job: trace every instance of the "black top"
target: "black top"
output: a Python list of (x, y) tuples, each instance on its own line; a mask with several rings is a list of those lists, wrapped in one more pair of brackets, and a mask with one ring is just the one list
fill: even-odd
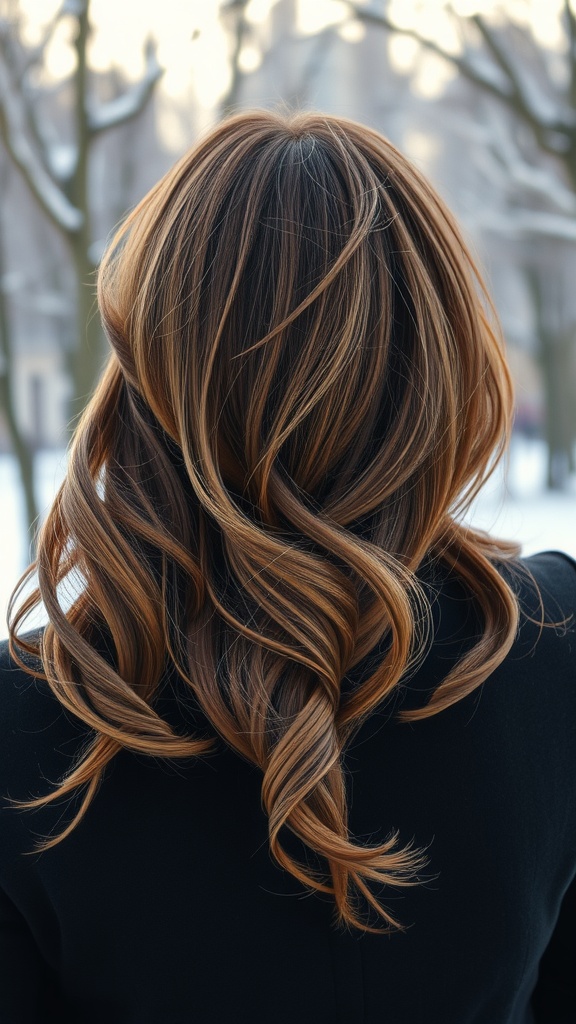
[[(480, 689), (440, 715), (412, 724), (396, 723), (388, 701), (364, 725), (346, 755), (353, 835), (374, 843), (398, 827), (401, 841), (428, 847), (429, 871), (436, 879), (416, 888), (392, 891), (385, 902), (408, 927), (405, 933), (379, 936), (334, 931), (331, 899), (308, 894), (269, 858), (266, 819), (260, 804), (260, 773), (222, 745), (217, 754), (201, 760), (167, 761), (122, 751), (108, 768), (102, 785), (81, 824), (62, 843), (44, 853), (22, 857), (35, 838), (61, 829), (66, 805), (19, 812), (0, 805), (0, 1021), (4, 1024), (213, 1024), (569, 1024), (576, 1016), (576, 629), (539, 628), (524, 617), (512, 652)], [(5, 643), (0, 649), (0, 794), (22, 799), (47, 792), (68, 767), (87, 729), (61, 708), (44, 682), (37, 682), (11, 665)], [(416, 702), (440, 680), (479, 627), (471, 601), (455, 581), (447, 579), (434, 606), (437, 639), (423, 667), (394, 703)], [(576, 612), (576, 562), (557, 552), (526, 559), (541, 589), (550, 619)], [(166, 686), (158, 708), (168, 719), (190, 725), (190, 714), (178, 701), (178, 683)], [(534, 590), (524, 581), (521, 598), (528, 613), (538, 610)]]

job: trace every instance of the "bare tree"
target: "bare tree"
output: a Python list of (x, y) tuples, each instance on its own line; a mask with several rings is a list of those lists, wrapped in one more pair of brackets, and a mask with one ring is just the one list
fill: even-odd
[[(89, 32), (89, 0), (65, 0), (37, 46), (31, 50), (21, 40), (19, 17), (10, 3), (9, 16), (0, 20), (0, 134), (7, 152), (34, 200), (65, 243), (70, 255), (76, 282), (76, 346), (70, 363), (77, 413), (88, 397), (101, 367), (103, 352), (99, 320), (94, 314), (93, 279), (97, 261), (94, 251), (89, 180), (91, 151), (95, 140), (104, 133), (135, 118), (147, 105), (162, 71), (157, 61), (153, 43), (149, 42), (146, 49), (146, 68), (143, 78), (114, 99), (99, 104), (91, 86), (87, 55)], [(64, 168), (55, 158), (53, 139), (59, 129), (53, 124), (50, 138), (38, 113), (42, 87), (34, 84), (33, 74), (43, 63), (47, 46), (58, 23), (68, 17), (73, 23), (76, 64), (69, 83), (72, 94), (72, 158)]]
[(454, 18), (461, 30), (463, 44), (461, 53), (454, 53), (444, 48), (436, 41), (426, 38), (415, 28), (401, 27), (381, 11), (347, 0), (352, 14), (365, 23), (416, 39), (424, 48), (449, 62), (474, 86), (504, 104), (533, 134), (541, 151), (557, 158), (564, 168), (572, 187), (576, 190), (576, 17), (569, 0), (565, 0), (563, 13), (566, 36), (564, 52), (566, 68), (563, 76), (554, 73), (546, 53), (523, 26), (509, 22), (494, 24), (480, 14), (464, 17), (454, 14)]
[[(65, 0), (45, 29), (39, 44), (31, 48), (22, 41), (22, 23), (17, 4), (7, 0), (0, 7), (0, 140), (22, 184), (67, 250), (74, 280), (75, 308), (74, 345), (66, 354), (72, 386), (71, 413), (80, 414), (98, 376), (104, 356), (104, 344), (94, 301), (94, 276), (98, 258), (93, 232), (93, 205), (90, 194), (91, 158), (95, 141), (105, 133), (136, 118), (146, 108), (162, 71), (158, 64), (153, 43), (147, 43), (145, 71), (141, 79), (106, 102), (98, 102), (87, 58), (89, 34), (89, 0)], [(16, 412), (14, 396), (14, 370), (15, 348), (12, 336), (9, 300), (4, 287), (0, 286), (0, 402), (22, 482), (30, 539), (37, 516), (34, 488), (33, 452)], [(68, 138), (62, 138), (61, 111), (56, 101), (53, 85), (38, 84), (50, 39), (62, 18), (72, 21), (76, 66), (66, 86), (71, 102), (71, 124), (65, 126)], [(4, 283), (9, 267), (0, 267), (0, 283)], [(59, 159), (64, 149), (68, 160)], [(2, 249), (3, 263), (8, 258)]]
[[(461, 17), (448, 8), (460, 33), (460, 52), (452, 52), (414, 28), (399, 26), (384, 11), (348, 0), (351, 14), (366, 24), (415, 39), (427, 51), (446, 60), (481, 96), (493, 101), (491, 113), (487, 105), (484, 132), (485, 152), (490, 158), (489, 172), (504, 196), (507, 192), (511, 202), (503, 218), (500, 211), (481, 209), (476, 226), (490, 229), (532, 244), (539, 239), (576, 240), (576, 16), (569, 0), (564, 0), (562, 15), (564, 45), (560, 53), (548, 51), (539, 45), (527, 28), (502, 17), (491, 20), (479, 14)], [(547, 410), (546, 432), (549, 450), (548, 485), (562, 489), (574, 465), (575, 419), (573, 412), (574, 396), (567, 384), (573, 375), (573, 323), (554, 325), (542, 319), (546, 275), (539, 275), (532, 265), (529, 282), (539, 334), (541, 366)], [(502, 117), (493, 116), (498, 108)]]

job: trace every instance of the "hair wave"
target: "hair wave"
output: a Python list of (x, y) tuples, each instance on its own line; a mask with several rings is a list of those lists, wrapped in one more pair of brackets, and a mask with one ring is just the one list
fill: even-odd
[[(17, 649), (42, 659), (38, 670), (62, 705), (94, 731), (82, 757), (50, 794), (17, 805), (35, 808), (85, 786), (80, 808), (67, 828), (38, 847), (52, 847), (77, 826), (93, 798), (106, 766), (120, 749), (173, 758), (201, 756), (213, 747), (214, 738), (177, 734), (153, 707), (167, 665), (176, 667), (218, 736), (262, 771), (262, 794), (273, 857), (306, 886), (334, 895), (337, 921), (372, 931), (361, 906), (375, 909), (386, 931), (401, 926), (374, 893), (374, 884), (415, 885), (425, 861), (411, 843), (401, 848), (396, 832), (379, 845), (363, 846), (349, 834), (342, 754), (361, 723), (423, 659), (430, 640), (431, 609), (416, 572), (425, 557), (438, 558), (464, 581), (482, 614), (483, 634), (437, 688), (428, 705), (399, 715), (406, 722), (437, 714), (475, 689), (503, 659), (514, 639), (518, 617), (516, 598), (494, 564), (518, 550), (461, 524), (457, 516), (477, 492), (507, 444), (511, 407), (510, 381), (491, 306), (453, 218), (422, 175), (379, 133), (348, 120), (312, 113), (288, 115), (259, 111), (240, 114), (218, 125), (157, 184), (128, 217), (109, 247), (99, 273), (98, 302), (113, 352), (74, 435), (66, 477), (39, 535), (37, 557), (23, 581), (37, 571), (38, 588), (25, 600), (17, 587), (10, 609), (11, 651), (29, 672)], [(27, 614), (42, 601), (50, 621), (35, 643), (18, 633)], [(384, 656), (359, 685), (344, 687), (342, 681), (385, 638)], [(318, 857), (318, 871), (291, 856), (282, 841), (288, 828)], [(62, 601), (69, 581), (75, 581), (73, 599)], [(105, 635), (111, 658), (96, 641)]]

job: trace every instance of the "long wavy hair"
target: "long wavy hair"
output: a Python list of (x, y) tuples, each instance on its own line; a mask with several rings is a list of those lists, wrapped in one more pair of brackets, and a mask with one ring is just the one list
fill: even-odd
[[(415, 721), (443, 711), (478, 687), (506, 656), (519, 622), (517, 600), (495, 564), (518, 550), (462, 524), (461, 516), (499, 459), (508, 438), (512, 392), (497, 325), (481, 281), (452, 216), (422, 175), (380, 133), (346, 119), (314, 113), (280, 114), (254, 110), (236, 115), (213, 129), (141, 200), (112, 240), (99, 271), (98, 299), (112, 354), (71, 443), (67, 473), (38, 538), (37, 556), (13, 594), (9, 616), (11, 653), (26, 670), (46, 680), (60, 703), (92, 731), (80, 758), (49, 794), (16, 806), (36, 808), (77, 790), (84, 793), (73, 821), (38, 849), (61, 843), (86, 813), (108, 764), (121, 749), (168, 758), (203, 756), (219, 738), (260, 769), (272, 857), (307, 887), (334, 895), (337, 922), (372, 931), (402, 927), (375, 894), (375, 887), (418, 884), (425, 857), (412, 843), (401, 847), (397, 831), (378, 845), (362, 845), (349, 833), (342, 754), (362, 722), (421, 663), (431, 641), (431, 606), (416, 572), (426, 558), (437, 559), (463, 582), (478, 606), (483, 634), (441, 682), (426, 705), (399, 713), (400, 721)], [(154, 709), (166, 670), (177, 671), (211, 727), (210, 735), (180, 735)], [(345, 685), (353, 669), (382, 641), (382, 657), (355, 685)], [(39, 634), (22, 635), (22, 623), (39, 603), (50, 621)], [(318, 870), (287, 851), (287, 829), (317, 858)], [(20, 588), (37, 572), (37, 588), (27, 599)], [(380, 926), (368, 924), (371, 907), (379, 916)]]

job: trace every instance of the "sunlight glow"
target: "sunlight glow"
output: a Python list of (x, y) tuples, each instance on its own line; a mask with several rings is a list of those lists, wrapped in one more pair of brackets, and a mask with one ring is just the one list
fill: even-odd
[(553, 48), (560, 46), (562, 42), (561, 13), (564, 6), (563, 0), (532, 0), (531, 8), (533, 12), (531, 22), (534, 35), (539, 44)]
[(354, 44), (358, 43), (366, 37), (366, 26), (359, 20), (346, 20), (339, 26), (338, 31), (339, 37), (346, 42)]
[(297, 0), (297, 16), (296, 23), (298, 31), (305, 35), (315, 34), (328, 26), (342, 21), (349, 16), (349, 9), (346, 4), (337, 0)]
[(249, 73), (254, 71), (261, 65), (262, 59), (261, 51), (256, 46), (245, 46), (240, 54), (239, 65), (242, 72)]
[(440, 150), (440, 146), (439, 139), (435, 136), (416, 129), (411, 129), (404, 134), (403, 142), (412, 160), (417, 161), (423, 165), (428, 165), (436, 157)]
[(388, 39), (388, 51), (391, 65), (399, 72), (405, 74), (413, 72), (412, 86), (415, 93), (431, 100), (441, 95), (449, 81), (455, 77), (456, 71), (447, 61), (431, 53), (425, 51), (417, 41), (409, 36), (397, 35), (391, 35)]
[[(226, 86), (229, 68), (228, 38), (219, 17), (220, 0), (205, 0), (201, 3), (182, 4), (181, 0), (136, 0), (123, 0), (119, 21), (119, 5), (106, 0), (91, 0), (90, 15), (94, 29), (90, 44), (90, 66), (101, 71), (114, 67), (121, 68), (128, 79), (136, 79), (143, 71), (143, 50), (147, 38), (152, 37), (157, 41), (159, 62), (165, 69), (161, 89), (168, 96), (177, 97), (188, 93), (192, 85), (200, 105), (209, 106), (216, 102)], [(46, 71), (51, 78), (58, 80), (70, 74), (74, 66), (70, 18), (64, 18), (57, 28), (47, 50)], [(38, 4), (38, 0), (20, 0), (26, 39), (32, 43), (40, 41), (43, 26), (49, 22), (60, 5), (56, 2)]]
[(388, 40), (388, 52), (393, 67), (400, 72), (407, 72), (412, 69), (418, 57), (421, 53), (421, 47), (417, 40), (403, 35), (391, 35)]
[(265, 21), (268, 17), (272, 8), (275, 4), (277, 0), (250, 0), (245, 10), (245, 16), (248, 21), (257, 24)]
[(433, 54), (427, 53), (422, 55), (412, 85), (413, 91), (427, 99), (433, 99), (439, 97), (444, 91), (448, 83), (458, 75), (456, 69), (444, 59)]
[[(159, 90), (168, 99), (184, 101), (192, 95), (201, 110), (212, 111), (229, 84), (230, 40), (220, 14), (222, 0), (198, 0), (185, 4), (180, 0), (122, 0), (122, 4), (106, 0), (91, 0), (90, 13), (93, 28), (89, 57), (91, 66), (100, 71), (115, 67), (132, 80), (142, 75), (144, 45), (148, 37), (156, 39), (160, 64), (166, 69)], [(350, 16), (349, 6), (341, 0), (250, 0), (244, 13), (250, 30), (241, 57), (241, 69), (247, 73), (256, 70), (262, 62), (262, 45), (269, 37), (271, 20), (277, 17), (289, 27), (291, 11), (295, 11), (295, 30), (307, 36), (335, 24), (342, 39), (357, 44), (370, 29)], [(461, 16), (480, 13), (493, 18), (508, 17), (530, 26), (539, 45), (559, 48), (562, 41), (560, 17), (565, 0), (453, 0), (452, 9)], [(388, 0), (387, 15), (399, 25), (416, 30), (451, 52), (458, 52), (461, 44), (453, 16), (449, 14), (445, 0)], [(393, 35), (386, 39), (392, 64), (401, 73), (415, 72), (414, 90), (429, 98), (440, 94), (454, 73), (448, 64), (426, 52), (407, 36)], [(46, 76), (54, 81), (67, 77), (74, 68), (71, 19), (64, 17), (57, 27), (46, 53)], [(26, 40), (38, 44), (45, 27), (59, 8), (60, 0), (18, 0)], [(371, 6), (377, 0), (363, 0)]]

